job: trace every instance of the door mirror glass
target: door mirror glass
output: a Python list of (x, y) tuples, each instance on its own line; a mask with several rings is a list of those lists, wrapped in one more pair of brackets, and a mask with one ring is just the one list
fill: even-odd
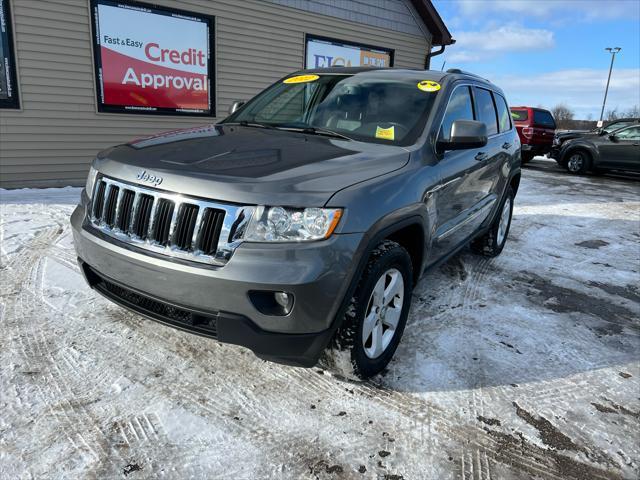
[(228, 113), (231, 114), (235, 113), (241, 106), (245, 104), (245, 101), (241, 100), (236, 100), (235, 102), (234, 100), (229, 108)]
[(438, 146), (440, 151), (480, 148), (487, 144), (487, 128), (485, 123), (473, 120), (457, 120), (452, 123), (449, 140), (438, 142)]

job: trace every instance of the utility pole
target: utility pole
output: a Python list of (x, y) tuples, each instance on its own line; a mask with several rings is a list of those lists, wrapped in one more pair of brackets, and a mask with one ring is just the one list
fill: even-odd
[(604, 49), (609, 52), (612, 56), (605, 92), (602, 108), (599, 121), (597, 127), (599, 128), (603, 126), (603, 118), (604, 112), (610, 81), (613, 66), (616, 54), (621, 51), (621, 47), (615, 47), (613, 48), (609, 47)]

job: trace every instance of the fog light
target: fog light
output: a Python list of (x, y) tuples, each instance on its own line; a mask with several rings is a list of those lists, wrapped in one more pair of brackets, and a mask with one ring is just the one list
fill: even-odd
[(286, 316), (292, 311), (294, 303), (294, 295), (288, 292), (276, 291), (248, 291), (249, 297), (255, 308), (260, 312), (265, 315)]
[(290, 306), (291, 299), (289, 294), (285, 292), (275, 292), (274, 296), (277, 303), (281, 306), (286, 310), (288, 310)]

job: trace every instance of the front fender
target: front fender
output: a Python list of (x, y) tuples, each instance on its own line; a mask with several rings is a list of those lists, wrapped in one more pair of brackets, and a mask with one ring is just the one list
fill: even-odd
[(586, 150), (591, 156), (594, 161), (599, 158), (599, 154), (597, 148), (594, 147), (594, 145), (588, 142), (582, 141), (579, 139), (577, 139), (572, 141), (566, 142), (563, 146), (559, 156), (559, 160), (562, 165), (566, 165), (569, 153), (574, 150), (579, 149)]

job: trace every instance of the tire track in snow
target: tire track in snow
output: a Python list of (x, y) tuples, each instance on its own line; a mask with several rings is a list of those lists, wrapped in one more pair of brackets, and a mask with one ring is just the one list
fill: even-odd
[[(72, 402), (68, 399), (76, 396), (64, 379), (67, 378), (54, 358), (53, 351), (49, 347), (52, 341), (50, 337), (45, 336), (45, 332), (50, 332), (50, 322), (44, 319), (44, 324), (36, 325), (32, 318), (46, 319), (46, 309), (38, 309), (42, 304), (38, 301), (43, 287), (43, 277), (46, 252), (63, 231), (58, 227), (51, 227), (38, 234), (30, 244), (24, 249), (27, 253), (8, 263), (7, 280), (19, 285), (18, 293), (7, 298), (8, 317), (12, 318), (17, 331), (13, 338), (17, 338), (24, 362), (34, 366), (47, 381), (35, 383), (43, 409), (55, 413), (62, 432), (76, 451), (82, 456), (88, 453), (93, 459), (92, 464), (97, 465), (101, 457), (107, 456), (108, 451), (102, 438), (105, 434), (99, 428), (96, 421), (80, 402)], [(88, 440), (82, 432), (95, 433), (99, 436)]]
[[(37, 353), (39, 357), (45, 359), (49, 364), (53, 364), (53, 369), (50, 373), (49, 380), (63, 398), (67, 385), (61, 385), (65, 379), (80, 376), (77, 362), (70, 359), (68, 350), (59, 355), (66, 360), (67, 371), (62, 373), (53, 360), (51, 353), (47, 348), (47, 339), (39, 338), (36, 332), (32, 330), (32, 338), (28, 340), (24, 348)], [(289, 432), (283, 433), (275, 437), (267, 429), (255, 428), (242, 424), (243, 433), (247, 436), (254, 437), (257, 442), (263, 444), (270, 437), (273, 452), (294, 449), (302, 443), (304, 439), (291, 439)], [(25, 300), (32, 305), (31, 309), (35, 310), (39, 299), (41, 304), (44, 297), (42, 285), (42, 269), (43, 259), (36, 259), (38, 274), (36, 275), (37, 281), (24, 282), (21, 290), (20, 301), (23, 305)], [(166, 392), (168, 397), (178, 400), (190, 400), (195, 404), (199, 400), (189, 392), (203, 388), (195, 384), (177, 385), (171, 386), (171, 392)], [(89, 445), (85, 438), (79, 433), (75, 438), (70, 429), (64, 429), (70, 442), (75, 448), (80, 449), (79, 444)], [(75, 405), (66, 400), (66, 405), (75, 418), (87, 413), (78, 409)], [(215, 402), (215, 408), (209, 408), (208, 412), (219, 416), (220, 412), (224, 412), (225, 402)], [(140, 441), (140, 435), (144, 435), (143, 429), (136, 430), (132, 423), (129, 423), (129, 433)], [(26, 320), (27, 316), (23, 313), (28, 310), (23, 306), (21, 310), (14, 313), (16, 317)], [(67, 424), (73, 424), (66, 407), (62, 412), (65, 417)], [(36, 244), (45, 248), (55, 239), (51, 237), (51, 242), (40, 241)], [(54, 401), (51, 396), (47, 397), (45, 393), (41, 392), (46, 401)], [(36, 295), (32, 294), (33, 286), (27, 283), (36, 283)], [(104, 450), (101, 453), (103, 457), (111, 453)], [(28, 267), (28, 262), (21, 262), (23, 268)], [(84, 425), (85, 429), (90, 430), (90, 425)], [(101, 436), (106, 437), (105, 432), (100, 431)], [(61, 314), (68, 315), (68, 312), (57, 312)], [(21, 275), (14, 273), (16, 278)], [(269, 411), (263, 411), (263, 416)], [(99, 457), (94, 451), (94, 457)], [(210, 398), (217, 398), (217, 394)], [(70, 390), (66, 393), (73, 394)], [(33, 248), (32, 253), (37, 249)]]

